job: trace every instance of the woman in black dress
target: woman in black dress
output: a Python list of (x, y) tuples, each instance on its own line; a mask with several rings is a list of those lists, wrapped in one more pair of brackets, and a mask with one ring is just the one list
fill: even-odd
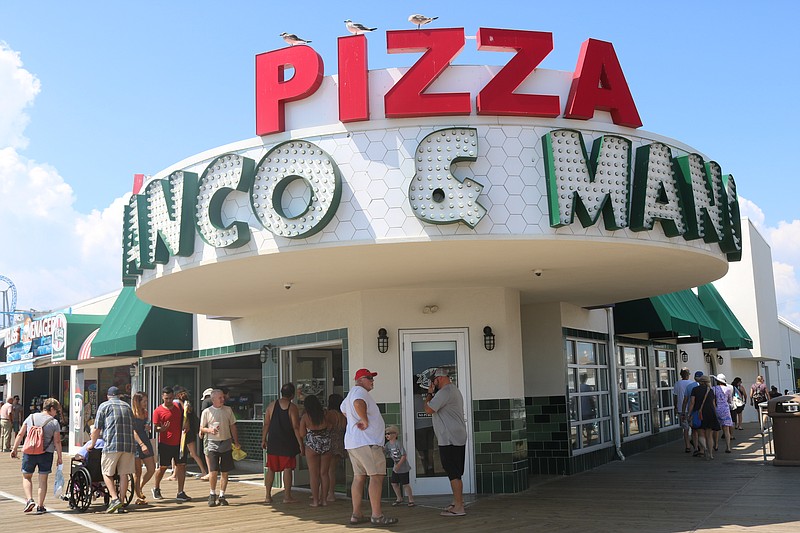
[[(703, 452), (695, 455), (704, 455), (707, 461), (713, 459), (712, 439), (713, 431), (720, 431), (720, 426), (716, 414), (716, 403), (715, 396), (710, 387), (710, 378), (707, 376), (698, 377), (698, 385), (692, 389), (689, 402), (688, 417), (694, 431), (698, 432), (700, 450)], [(702, 417), (699, 426), (693, 425), (694, 417), (694, 412), (701, 412)]]

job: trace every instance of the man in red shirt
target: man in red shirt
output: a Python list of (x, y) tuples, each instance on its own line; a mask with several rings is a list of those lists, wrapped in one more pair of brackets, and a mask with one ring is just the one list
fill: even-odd
[(162, 403), (154, 410), (152, 418), (153, 425), (158, 435), (159, 468), (155, 475), (155, 486), (152, 490), (153, 499), (163, 499), (160, 488), (160, 484), (166, 470), (174, 461), (176, 470), (175, 474), (178, 482), (178, 492), (176, 498), (177, 502), (185, 502), (191, 500), (184, 491), (187, 452), (180, 453), (180, 445), (183, 428), (183, 413), (181, 408), (173, 403), (174, 393), (172, 387), (163, 387), (162, 392)]

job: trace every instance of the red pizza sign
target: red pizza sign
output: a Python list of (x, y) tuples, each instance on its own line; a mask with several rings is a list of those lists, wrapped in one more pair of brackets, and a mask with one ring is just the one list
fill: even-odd
[[(501, 115), (554, 118), (562, 115), (559, 95), (521, 94), (514, 92), (553, 49), (552, 32), (480, 28), (476, 34), (477, 49), (481, 51), (515, 52), (514, 56), (480, 91), (473, 104), (469, 92), (431, 93), (426, 91), (465, 47), (466, 40), (463, 27), (422, 30), (395, 30), (386, 32), (387, 53), (424, 53), (384, 95), (385, 118), (471, 115), (474, 109), (478, 115)], [(642, 123), (612, 43), (589, 39), (582, 44), (563, 116), (570, 119), (591, 120), (596, 109), (609, 112), (614, 124), (638, 129)], [(305, 99), (315, 93), (322, 83), (324, 64), (322, 57), (309, 46), (301, 45), (256, 55), (256, 133), (261, 136), (285, 131), (285, 103)], [(338, 95), (339, 121), (346, 122), (369, 120), (369, 82), (367, 60), (367, 39), (363, 34), (338, 38)], [(288, 80), (285, 76), (286, 67), (294, 69), (294, 75)]]

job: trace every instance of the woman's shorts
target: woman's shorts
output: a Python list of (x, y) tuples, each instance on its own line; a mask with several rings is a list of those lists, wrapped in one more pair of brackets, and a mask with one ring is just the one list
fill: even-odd
[(24, 474), (33, 474), (38, 467), (39, 474), (48, 474), (52, 472), (53, 458), (53, 452), (43, 452), (45, 453), (35, 455), (23, 454), (22, 459), (22, 465), (21, 469)]

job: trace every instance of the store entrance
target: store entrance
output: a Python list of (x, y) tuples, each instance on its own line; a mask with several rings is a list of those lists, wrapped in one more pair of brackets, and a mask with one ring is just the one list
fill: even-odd
[[(467, 434), (472, 435), (472, 419), (467, 334), (467, 329), (400, 331), (402, 345), (401, 362), (401, 372), (403, 436), (406, 450), (413, 466), (410, 475), (410, 484), (415, 495), (450, 493), (450, 484), (439, 459), (438, 444), (433, 429), (432, 417), (424, 411), (424, 399), (434, 371), (438, 368), (446, 368), (452, 381), (459, 389), (464, 399), (465, 418), (467, 425)], [(468, 437), (463, 482), (464, 493), (472, 493), (474, 489), (474, 455), (472, 449), (472, 439)]]
[[(342, 395), (343, 389), (342, 362), (342, 349), (341, 344), (337, 343), (332, 345), (314, 345), (289, 347), (281, 350), (281, 384), (289, 382), (293, 383), (296, 388), (295, 402), (298, 406), (302, 417), (304, 406), (305, 398), (314, 394), (327, 409), (329, 395), (335, 392)], [(294, 484), (300, 486), (309, 485), (308, 472), (305, 458), (301, 457), (295, 472)], [(343, 466), (340, 465), (341, 472), (337, 472), (337, 485), (345, 483)]]

